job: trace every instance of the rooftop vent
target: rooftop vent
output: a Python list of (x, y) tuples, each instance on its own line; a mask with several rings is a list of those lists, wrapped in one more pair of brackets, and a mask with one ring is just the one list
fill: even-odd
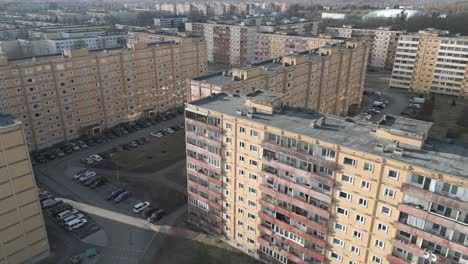
[(377, 151), (384, 152), (384, 146), (380, 144), (376, 144), (375, 149)]
[(248, 112), (246, 116), (250, 119), (253, 119), (254, 115), (254, 113)]
[(395, 154), (400, 155), (398, 156), (403, 156), (403, 154), (404, 150), (401, 148), (395, 148), (393, 152)]
[(243, 113), (242, 109), (237, 109), (236, 111), (237, 115), (243, 115)]

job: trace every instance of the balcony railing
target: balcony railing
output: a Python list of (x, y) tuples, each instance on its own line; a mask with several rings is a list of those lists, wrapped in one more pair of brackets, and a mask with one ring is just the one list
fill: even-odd
[(217, 138), (213, 136), (208, 136), (201, 133), (198, 133), (194, 131), (189, 131), (188, 129), (186, 132), (186, 137), (189, 138), (202, 142), (204, 142), (215, 147), (220, 148), (222, 147), (222, 142), (220, 137)]
[(447, 195), (440, 192), (432, 192), (428, 190), (423, 189), (410, 184), (404, 184), (402, 189), (404, 193), (407, 193), (424, 200), (429, 201), (448, 207), (464, 212), (468, 212), (468, 202), (464, 202), (464, 201), (456, 197)]
[(188, 118), (185, 118), (186, 125), (193, 125), (202, 130), (204, 129), (217, 133), (221, 133), (221, 128), (220, 126), (216, 126), (213, 124), (206, 123), (192, 119)]
[(189, 155), (187, 155), (186, 159), (188, 160), (186, 161), (196, 165), (198, 169), (199, 168), (206, 168), (219, 174), (221, 174), (221, 168), (216, 167), (203, 160), (200, 160), (193, 156)]

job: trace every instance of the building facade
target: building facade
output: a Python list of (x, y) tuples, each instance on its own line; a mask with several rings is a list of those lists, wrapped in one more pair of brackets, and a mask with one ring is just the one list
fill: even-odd
[(390, 87), (406, 89), (417, 92), (426, 93), (434, 93), (465, 97), (468, 97), (468, 37), (450, 36), (446, 35), (438, 31), (421, 31), (417, 34), (407, 35), (401, 35), (397, 48)]
[(13, 116), (0, 113), (0, 221), (1, 225), (0, 232), (0, 263), (38, 263), (50, 255), (49, 245), (44, 221), (34, 178), (24, 131), (22, 122), (15, 120)]
[(158, 18), (154, 18), (154, 25), (158, 27), (170, 28), (175, 27), (179, 27), (177, 28), (183, 27), (188, 20), (188, 18), (186, 17), (162, 17)]
[(27, 141), (31, 149), (41, 148), (78, 137), (84, 134), (94, 134), (122, 122), (130, 121), (169, 109), (182, 106), (186, 98), (187, 79), (207, 73), (206, 46), (202, 38), (161, 37), (160, 42), (151, 44), (142, 43), (130, 44), (127, 50), (109, 50), (90, 53), (86, 50), (66, 50), (63, 56), (43, 57), (32, 60), (9, 61), (4, 58), (0, 64), (0, 111), (13, 114), (24, 123)]
[(466, 263), (468, 256), (467, 224), (468, 216), (467, 149), (427, 138), (432, 123), (388, 115), (376, 124), (356, 121), (285, 106), (283, 94), (258, 90), (248, 95), (218, 94), (188, 104), (186, 108), (187, 172), (188, 184), (189, 221), (210, 233), (223, 237), (226, 241), (249, 254), (274, 263), (344, 263), (348, 264), (369, 263), (376, 264), (431, 263)]
[(294, 55), (275, 59), (255, 64), (249, 67), (235, 68), (230, 71), (220, 72), (198, 77), (191, 80), (187, 100), (192, 101), (218, 93), (225, 92), (246, 94), (255, 89), (261, 89), (286, 94), (284, 103), (290, 106), (307, 108), (330, 114), (345, 115), (358, 109), (361, 103), (363, 87), (366, 70), (368, 51), (368, 47), (358, 42), (348, 42), (332, 46), (328, 46)]
[(358, 41), (362, 41), (367, 44), (371, 48), (369, 56), (369, 67), (379, 69), (392, 69), (395, 57), (396, 48), (398, 44), (398, 39), (402, 32), (400, 31), (394, 31), (386, 28), (372, 29), (360, 29), (349, 27), (326, 27), (326, 33), (332, 37), (350, 39)]
[(307, 37), (291, 35), (281, 34), (257, 33), (256, 36), (254, 54), (254, 62), (259, 62), (279, 57), (286, 56), (325, 46), (344, 42), (344, 39), (338, 39), (314, 37)]

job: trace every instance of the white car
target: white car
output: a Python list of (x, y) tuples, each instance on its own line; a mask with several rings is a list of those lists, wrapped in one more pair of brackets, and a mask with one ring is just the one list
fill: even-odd
[(86, 217), (81, 213), (77, 213), (75, 214), (69, 215), (62, 220), (62, 224), (65, 224), (71, 221), (76, 219), (80, 219)]
[(175, 132), (174, 131), (172, 128), (165, 128), (164, 131), (171, 134)]
[(79, 218), (81, 219), (76, 219), (66, 223), (66, 228), (70, 231), (72, 231), (78, 229), (87, 224), (88, 220), (84, 218)]
[(80, 177), (79, 180), (81, 182), (83, 182), (91, 178), (92, 177), (96, 176), (96, 173), (93, 171), (91, 171), (87, 173)]
[(76, 180), (80, 178), (82, 176), (89, 172), (88, 170), (82, 170), (80, 171), (79, 171), (73, 175), (73, 179)]
[(95, 162), (91, 159), (89, 158), (83, 158), (82, 157), (81, 162), (87, 165), (91, 165)]
[(145, 209), (150, 206), (150, 203), (148, 202), (141, 202), (137, 204), (133, 207), (133, 212), (138, 214), (138, 213), (142, 212)]
[(139, 145), (134, 141), (132, 141), (128, 143), (131, 147), (136, 147)]
[(103, 160), (101, 156), (97, 155), (92, 155), (88, 157), (90, 158), (96, 162), (99, 162)]
[(151, 132), (150, 135), (151, 136), (159, 138), (163, 137), (163, 134), (162, 133), (158, 131), (153, 131), (155, 132)]

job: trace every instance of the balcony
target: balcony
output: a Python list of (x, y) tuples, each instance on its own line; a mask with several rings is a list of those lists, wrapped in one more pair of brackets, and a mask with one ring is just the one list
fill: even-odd
[(311, 257), (323, 263), (325, 257), (321, 254), (316, 252), (312, 249), (303, 246), (291, 240), (281, 236), (272, 230), (262, 225), (259, 225), (259, 230), (270, 237), (274, 237), (275, 240), (288, 247), (286, 248), (288, 249), (283, 249), (283, 251), (281, 252), (287, 251), (290, 255), (291, 253), (291, 248), (302, 253)]
[(305, 224), (310, 227), (319, 231), (326, 234), (328, 230), (326, 221), (318, 221), (312, 217), (308, 217), (306, 212), (301, 213), (292, 211), (292, 208), (287, 208), (277, 205), (277, 201), (266, 199), (268, 198), (262, 198), (262, 200), (259, 200), (260, 205), (271, 210), (282, 214), (294, 220)]
[(403, 184), (402, 191), (411, 195), (417, 197), (426, 201), (430, 201), (438, 204), (456, 209), (463, 212), (468, 212), (468, 203), (458, 198), (451, 196), (438, 192), (433, 192), (414, 186), (410, 184)]
[[(263, 245), (265, 247), (270, 249), (292, 261), (295, 263), (300, 264), (309, 264), (309, 263), (305, 261), (299, 256), (295, 255), (280, 247), (267, 240), (267, 239), (263, 237), (259, 237), (258, 240), (259, 244)], [(258, 252), (262, 259), (266, 259), (268, 261), (272, 263), (277, 263), (282, 264), (282, 262), (260, 250), (258, 250)]]
[(286, 171), (294, 175), (305, 177), (309, 178), (318, 182), (326, 185), (331, 186), (333, 185), (333, 179), (319, 175), (309, 171), (303, 170), (294, 166), (285, 164), (280, 162), (278, 159), (272, 157), (264, 156), (262, 159), (262, 163), (267, 166), (275, 168), (279, 170)]
[(221, 216), (221, 214), (220, 212), (218, 216), (216, 213), (218, 212), (211, 212), (213, 211), (208, 212), (194, 205), (189, 203), (188, 206), (190, 212), (197, 212), (197, 214), (203, 216), (204, 219), (210, 219), (221, 223), (223, 220)]
[(305, 161), (311, 162), (311, 163), (315, 164), (332, 169), (333, 171), (335, 168), (335, 162), (328, 160), (327, 160), (321, 156), (316, 156), (309, 152), (304, 151), (297, 149), (297, 146), (295, 149), (280, 145), (275, 142), (267, 140), (266, 140), (262, 142), (262, 147), (268, 150), (279, 153), (283, 153), (290, 156), (296, 157)]
[(220, 188), (222, 188), (222, 186), (221, 177), (218, 175), (209, 175), (209, 172), (205, 172), (202, 168), (197, 171), (189, 169), (187, 169), (187, 174), (189, 174), (204, 180)]
[(326, 244), (327, 243), (323, 240), (313, 236), (312, 232), (306, 232), (297, 228), (294, 227), (289, 224), (284, 222), (269, 215), (263, 212), (259, 212), (259, 215), (262, 220), (265, 220), (279, 227), (289, 231), (304, 238), (306, 240), (323, 248), (325, 248)]
[(198, 133), (194, 132), (196, 131), (191, 131), (187, 130), (186, 133), (186, 137), (189, 138), (202, 142), (204, 142), (215, 147), (220, 148), (222, 147), (222, 143), (220, 139), (220, 138), (211, 137)]
[(202, 202), (219, 211), (223, 210), (222, 209), (222, 206), (216, 202), (209, 199), (207, 199), (203, 197), (198, 194), (191, 192), (190, 193), (189, 191), (188, 196), (192, 196), (193, 198)]
[(393, 255), (388, 255), (387, 257), (387, 261), (391, 264), (408, 264), (409, 262), (410, 261), (406, 261), (399, 258)]
[(204, 186), (200, 184), (190, 180), (188, 182), (188, 186), (202, 191), (206, 193), (211, 197), (215, 197), (217, 199), (221, 200), (222, 198), (221, 194), (216, 192), (215, 191), (210, 189), (206, 186)]
[(202, 160), (198, 160), (197, 158), (191, 156), (187, 156), (186, 159), (188, 160), (186, 161), (196, 165), (198, 169), (199, 168), (208, 168), (216, 173), (221, 174), (221, 168), (218, 168)]
[(274, 183), (280, 184), (286, 186), (291, 186), (296, 190), (303, 193), (322, 201), (326, 203), (330, 204), (332, 200), (330, 195), (324, 194), (324, 190), (322, 189), (307, 185), (296, 182), (292, 180), (292, 178), (284, 176), (280, 176), (276, 169), (273, 171), (265, 169), (263, 169), (263, 173), (269, 177), (267, 178), (273, 180)]
[(223, 234), (222, 233), (221, 229), (218, 227), (214, 226), (211, 224), (207, 222), (206, 222), (197, 216), (193, 214), (190, 214), (189, 217), (191, 222), (196, 224), (207, 231), (207, 232), (212, 233), (219, 235)]
[(207, 129), (205, 130), (210, 131), (216, 133), (221, 133), (221, 127), (199, 121), (193, 119), (187, 118), (185, 118), (186, 125), (192, 125), (198, 127), (196, 128), (202, 130)]
[(198, 147), (191, 144), (186, 144), (186, 149), (197, 153), (211, 158), (215, 160), (219, 160), (221, 164), (221, 158), (219, 154), (216, 154), (209, 151), (203, 148)]
[(265, 185), (261, 185), (260, 190), (264, 193), (268, 194), (281, 200), (288, 203), (297, 205), (308, 211), (309, 211), (323, 218), (328, 219), (330, 215), (328, 211), (315, 206), (311, 204), (310, 204), (305, 200), (290, 196), (275, 189), (269, 186)]

